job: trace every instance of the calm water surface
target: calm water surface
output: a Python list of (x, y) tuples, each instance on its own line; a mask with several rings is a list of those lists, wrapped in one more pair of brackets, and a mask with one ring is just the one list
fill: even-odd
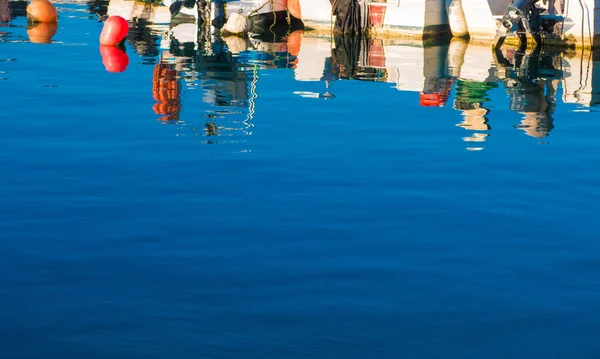
[(107, 3), (58, 4), (60, 20), (51, 44), (31, 43), (22, 3), (12, 2), (14, 18), (0, 25), (0, 340), (3, 358), (596, 358), (600, 355), (600, 245), (598, 227), (600, 171), (599, 58), (591, 53), (505, 50), (501, 53), (457, 41), (435, 44), (354, 39), (311, 38), (299, 32), (275, 41), (231, 39), (184, 43), (165, 26), (150, 26), (142, 20), (157, 9), (146, 8), (127, 42), (125, 53), (100, 54), (97, 41)]

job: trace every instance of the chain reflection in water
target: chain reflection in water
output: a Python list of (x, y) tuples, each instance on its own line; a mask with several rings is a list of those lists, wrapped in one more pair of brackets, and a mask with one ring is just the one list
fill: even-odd
[[(169, 71), (154, 71), (159, 79), (155, 79), (155, 112), (161, 116), (160, 121), (177, 124), (186, 131), (180, 135), (191, 134), (211, 137), (205, 143), (243, 142), (246, 136), (252, 135), (253, 122), (258, 96), (257, 87), (260, 80), (259, 70), (269, 68), (293, 68), (296, 57), (287, 49), (287, 34), (271, 37), (257, 34), (247, 39), (235, 36), (222, 38), (219, 32), (209, 26), (202, 26), (195, 23), (178, 22), (171, 24), (163, 39), (157, 68), (168, 68)], [(182, 93), (187, 92), (192, 95), (197, 88), (201, 93), (202, 102), (209, 107), (204, 109), (204, 120), (202, 126), (191, 120), (182, 120), (180, 115), (182, 107), (181, 102)], [(224, 141), (222, 137), (233, 137), (234, 139)], [(221, 138), (218, 142), (213, 137)]]

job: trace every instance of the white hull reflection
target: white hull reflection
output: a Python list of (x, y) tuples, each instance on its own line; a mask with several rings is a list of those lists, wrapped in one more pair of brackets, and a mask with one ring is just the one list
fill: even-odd
[[(369, 40), (368, 49), (362, 49), (355, 57), (357, 66), (353, 77), (359, 79), (361, 72), (379, 71), (379, 76), (373, 80), (391, 83), (398, 91), (410, 91), (425, 94), (432, 91), (431, 82), (444, 83), (443, 79), (449, 79), (488, 83), (499, 83), (506, 75), (502, 75), (504, 68), (498, 63), (493, 51), (487, 46), (472, 44), (465, 40), (452, 39), (450, 43), (424, 47), (422, 43), (409, 40)], [(549, 72), (556, 76), (564, 89), (563, 102), (588, 106), (600, 103), (598, 91), (600, 90), (600, 73), (599, 58), (594, 59), (592, 51), (583, 50), (571, 53), (553, 53), (551, 57), (547, 52), (536, 54), (529, 48), (520, 56), (529, 61), (547, 61), (550, 57), (554, 63), (551, 71), (543, 66), (551, 66), (547, 63), (541, 64), (540, 74), (529, 74), (535, 78), (548, 76)], [(332, 56), (336, 49), (336, 42), (327, 38), (303, 37), (294, 74), (297, 81), (332, 81), (326, 76), (335, 60)], [(534, 71), (535, 67), (527, 68), (528, 64), (514, 64), (509, 61), (513, 72), (521, 72)], [(520, 49), (507, 47), (504, 52), (513, 62)]]

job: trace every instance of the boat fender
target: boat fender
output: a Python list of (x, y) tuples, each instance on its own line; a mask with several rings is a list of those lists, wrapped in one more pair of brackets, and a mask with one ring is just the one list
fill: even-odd
[(56, 9), (50, 1), (46, 0), (33, 0), (26, 8), (27, 17), (30, 22), (43, 22), (41, 23), (50, 22), (56, 22), (58, 18), (58, 14)]
[(100, 37), (100, 44), (103, 45), (115, 46), (123, 41), (128, 33), (129, 27), (128, 21), (119, 16), (111, 16), (105, 21)]
[(250, 28), (250, 23), (249, 19), (245, 16), (241, 14), (237, 13), (231, 13), (229, 17), (223, 28), (224, 32), (234, 34), (242, 34), (248, 32)]
[(461, 0), (446, 0), (446, 8), (448, 16), (449, 24), (452, 34), (459, 37), (465, 37), (469, 35), (469, 31)]

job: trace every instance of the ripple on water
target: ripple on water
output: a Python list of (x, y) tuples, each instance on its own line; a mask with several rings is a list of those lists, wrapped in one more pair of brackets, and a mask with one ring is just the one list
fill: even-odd
[[(132, 5), (136, 17), (123, 50), (101, 55), (97, 42), (109, 1), (59, 5), (61, 14), (55, 47), (27, 43), (24, 12), (0, 33), (0, 80), (0, 109), (0, 274), (0, 334), (5, 358), (71, 357), (162, 358), (201, 356), (229, 358), (367, 358), (372, 357), (457, 358), (558, 357), (591, 358), (600, 352), (598, 341), (600, 299), (597, 221), (599, 202), (600, 122), (596, 119), (598, 62), (591, 57), (528, 49), (519, 61), (512, 47), (497, 55), (488, 48), (455, 40), (427, 45), (415, 41), (311, 36), (308, 32), (284, 34), (288, 38), (220, 38), (217, 33), (197, 33), (201, 41), (181, 41), (175, 27), (150, 23), (160, 5), (155, 2), (110, 2), (110, 7)], [(106, 66), (127, 57), (127, 68)]]

